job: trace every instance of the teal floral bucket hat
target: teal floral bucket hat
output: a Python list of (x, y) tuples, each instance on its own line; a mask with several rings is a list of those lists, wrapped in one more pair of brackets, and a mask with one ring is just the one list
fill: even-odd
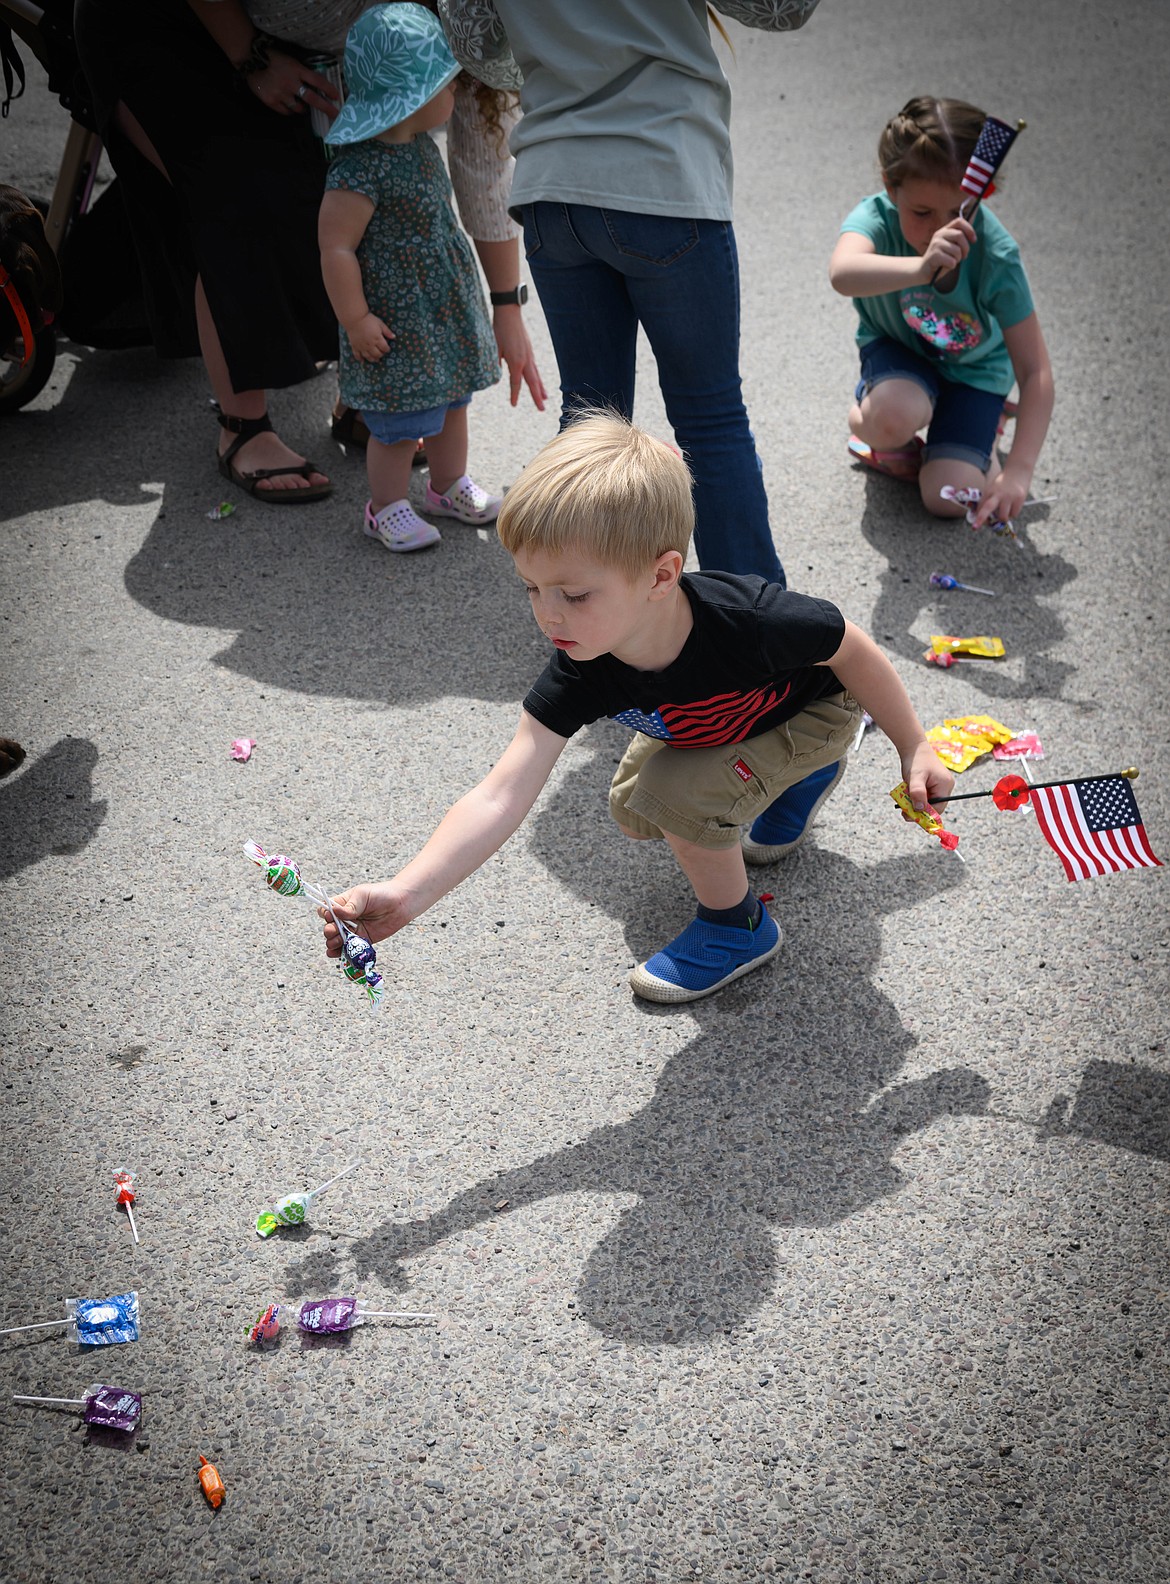
[(331, 145), (351, 145), (371, 138), (411, 116), (452, 81), (460, 69), (446, 41), (439, 19), (422, 5), (409, 0), (397, 0), (393, 3), (374, 6), (357, 19), (347, 36), (344, 59), (347, 100), (329, 130), (326, 141)]

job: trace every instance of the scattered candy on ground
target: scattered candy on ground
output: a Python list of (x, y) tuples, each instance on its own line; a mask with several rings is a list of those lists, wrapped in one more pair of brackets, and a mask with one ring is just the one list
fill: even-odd
[(135, 1244), (140, 1242), (132, 1207), (136, 1200), (136, 1194), (134, 1189), (135, 1173), (124, 1169), (114, 1171), (116, 1204), (125, 1207)]
[(995, 597), (995, 591), (963, 583), (950, 574), (936, 572), (931, 574), (929, 580), (930, 586), (943, 589), (970, 592), (988, 596)]
[(96, 1346), (136, 1341), (139, 1336), (139, 1298), (136, 1290), (102, 1299), (66, 1299), (66, 1315), (58, 1319), (14, 1326), (0, 1329), (0, 1335), (54, 1328), (60, 1326), (66, 1327), (69, 1340), (83, 1346)]

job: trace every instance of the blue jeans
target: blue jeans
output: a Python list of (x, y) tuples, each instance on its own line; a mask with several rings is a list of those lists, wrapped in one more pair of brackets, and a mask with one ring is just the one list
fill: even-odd
[(985, 473), (989, 469), (998, 427), (1003, 414), (1005, 396), (981, 390), (945, 376), (938, 365), (892, 338), (881, 336), (860, 348), (861, 377), (854, 394), (858, 403), (877, 385), (888, 379), (909, 380), (923, 389), (932, 402), (932, 416), (922, 454), (923, 463), (943, 457), (968, 463)]
[(734, 232), (729, 222), (668, 217), (541, 201), (522, 209), (526, 255), (557, 356), (562, 392), (562, 428), (580, 406), (610, 405), (629, 419), (634, 411), (636, 329), (643, 327), (655, 356), (667, 414), (693, 475), (696, 516), (695, 547), (702, 569), (757, 574), (783, 585), (786, 580), (771, 535), (762, 471), (742, 397), (739, 369), (739, 274)]

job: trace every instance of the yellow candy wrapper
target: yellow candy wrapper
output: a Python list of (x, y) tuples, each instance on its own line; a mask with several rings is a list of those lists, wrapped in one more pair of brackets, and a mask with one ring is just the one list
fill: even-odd
[(1005, 743), (1014, 739), (1015, 733), (1003, 724), (988, 716), (966, 716), (955, 718), (946, 718), (943, 724), (965, 734), (972, 740), (976, 739), (988, 741), (992, 745)]
[(927, 730), (926, 737), (944, 764), (955, 773), (961, 773), (978, 759), (991, 752), (993, 744), (988, 739), (979, 739), (980, 746), (966, 735), (949, 726), (934, 726)]
[(1005, 648), (1001, 638), (994, 636), (978, 636), (966, 638), (948, 635), (931, 635), (931, 649), (936, 655), (947, 654), (965, 654), (981, 658), (1002, 658), (1005, 654)]

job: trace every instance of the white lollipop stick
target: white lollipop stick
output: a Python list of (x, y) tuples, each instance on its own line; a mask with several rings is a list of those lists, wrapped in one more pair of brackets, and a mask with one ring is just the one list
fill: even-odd
[(68, 1317), (48, 1322), (42, 1322), (26, 1325), (0, 1329), (0, 1335), (5, 1335), (37, 1329), (43, 1329), (58, 1326), (67, 1326), (70, 1322)]
[(69, 1399), (50, 1397), (27, 1396), (14, 1394), (12, 1401), (17, 1403), (77, 1406), (85, 1406), (88, 1400), (87, 1398), (77, 1399)]
[(140, 1241), (136, 1226), (131, 1204), (127, 1201), (125, 1206), (133, 1234), (135, 1243), (139, 1245)]
[(362, 1165), (363, 1161), (359, 1159), (319, 1186), (308, 1191), (308, 1197), (313, 1198), (317, 1197), (346, 1175)]
[(419, 1319), (429, 1320), (436, 1318), (433, 1312), (396, 1311), (373, 1311), (358, 1307), (358, 1312), (362, 1318)]

